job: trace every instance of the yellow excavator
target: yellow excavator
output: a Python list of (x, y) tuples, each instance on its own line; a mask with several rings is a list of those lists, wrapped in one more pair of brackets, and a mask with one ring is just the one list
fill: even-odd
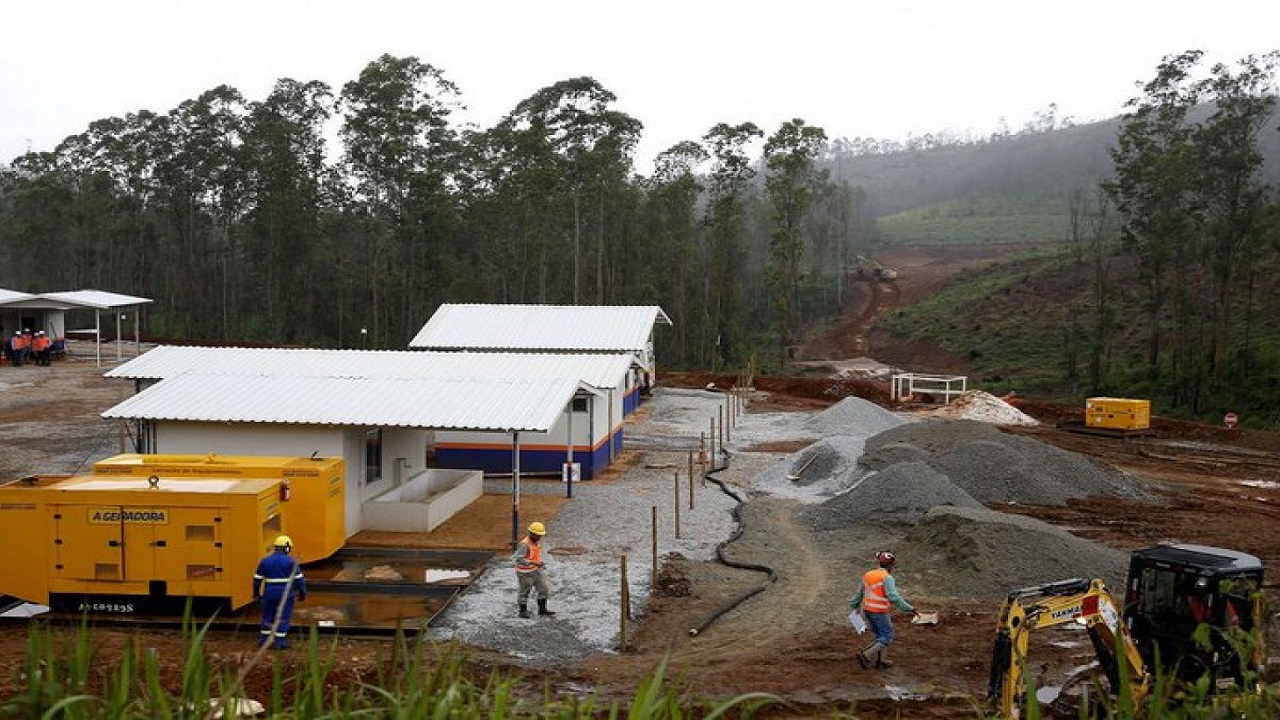
[[(1001, 718), (1019, 718), (1025, 705), (1027, 686), (1026, 677), (1030, 636), (1037, 630), (1073, 622), (1086, 628), (1100, 667), (1114, 695), (1124, 687), (1138, 705), (1152, 688), (1157, 660), (1179, 680), (1189, 682), (1208, 676), (1211, 688), (1219, 690), (1247, 681), (1246, 669), (1261, 671), (1263, 662), (1261, 590), (1264, 570), (1260, 559), (1242, 552), (1205, 546), (1180, 544), (1158, 546), (1132, 552), (1123, 607), (1117, 603), (1102, 580), (1071, 579), (1015, 590), (1007, 595), (999, 616), (988, 687), (988, 698)], [(1193, 638), (1200, 625), (1210, 626), (1208, 648)], [(1246, 647), (1249, 658), (1241, 658), (1239, 648)], [(1251, 639), (1241, 646), (1239, 636)], [(1122, 668), (1128, 682), (1121, 683)]]

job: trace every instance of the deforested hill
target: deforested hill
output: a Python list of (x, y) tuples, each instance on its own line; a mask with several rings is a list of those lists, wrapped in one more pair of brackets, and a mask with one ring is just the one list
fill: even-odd
[[(1111, 149), (1115, 146), (1121, 119), (1114, 118), (1103, 121), (1001, 135), (970, 142), (916, 142), (916, 149), (860, 145), (856, 142), (836, 143), (825, 167), (834, 179), (865, 190), (869, 207), (878, 219), (882, 239), (887, 242), (908, 242), (1060, 240), (1066, 236), (1068, 198), (1073, 192), (1093, 197), (1100, 183), (1112, 175)], [(1274, 114), (1258, 135), (1258, 145), (1266, 160), (1262, 178), (1268, 185), (1280, 185), (1280, 114)]]

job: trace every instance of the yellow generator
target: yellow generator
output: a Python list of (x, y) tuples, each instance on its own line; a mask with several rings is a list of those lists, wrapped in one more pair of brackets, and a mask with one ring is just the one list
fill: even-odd
[(6, 549), (0, 564), (0, 592), (68, 612), (161, 613), (181, 611), (189, 598), (198, 612), (240, 607), (251, 602), (253, 573), (275, 537), (283, 531), (280, 480), (264, 478), (190, 478), (155, 474), (145, 477), (69, 476), (32, 476), (0, 484), (0, 546)]
[(93, 473), (98, 476), (122, 476), (145, 477), (153, 475), (194, 478), (267, 478), (280, 480), (281, 505), (285, 527), (294, 543), (293, 555), (304, 563), (327, 558), (343, 546), (346, 539), (345, 514), (345, 468), (342, 458), (273, 456), (225, 456), (212, 454), (204, 455), (123, 454), (95, 463)]
[(1091, 428), (1101, 428), (1113, 430), (1145, 430), (1150, 428), (1150, 400), (1103, 397), (1094, 397), (1086, 399), (1085, 416), (1085, 425)]

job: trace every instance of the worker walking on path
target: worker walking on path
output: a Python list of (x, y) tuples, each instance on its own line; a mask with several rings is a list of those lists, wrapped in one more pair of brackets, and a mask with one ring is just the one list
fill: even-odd
[(528, 528), (528, 534), (517, 545), (514, 557), (514, 564), (518, 581), (518, 599), (519, 617), (524, 618), (531, 617), (528, 607), (528, 598), (535, 588), (537, 592), (538, 615), (543, 616), (554, 616), (556, 613), (548, 609), (547, 605), (550, 594), (540, 542), (547, 531), (542, 522), (532, 522)]
[(287, 639), (295, 599), (306, 600), (305, 579), (299, 562), (291, 556), (292, 542), (288, 536), (280, 535), (274, 542), (272, 552), (260, 561), (254, 576), (253, 595), (255, 600), (261, 598), (262, 615), (260, 645), (271, 643), (276, 650), (289, 647)]
[(876, 553), (877, 567), (864, 573), (858, 592), (849, 602), (850, 607), (862, 610), (874, 635), (873, 643), (856, 654), (859, 663), (865, 670), (873, 666), (879, 669), (890, 668), (894, 663), (888, 658), (887, 649), (895, 639), (891, 613), (893, 608), (919, 616), (918, 611), (899, 594), (892, 572), (896, 564), (896, 556), (888, 551)]

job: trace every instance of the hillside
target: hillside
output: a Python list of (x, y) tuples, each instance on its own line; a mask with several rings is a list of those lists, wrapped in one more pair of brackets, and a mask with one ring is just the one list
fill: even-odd
[[(1067, 198), (1076, 191), (1091, 199), (1100, 182), (1112, 174), (1111, 154), (1121, 119), (1113, 119), (1032, 133), (1022, 133), (969, 144), (957, 144), (923, 150), (886, 153), (834, 152), (824, 166), (834, 179), (866, 190), (869, 208), (876, 215), (882, 241), (892, 244), (908, 242), (1014, 242), (1063, 240), (1067, 231)], [(1258, 146), (1266, 161), (1261, 180), (1274, 186), (1280, 184), (1280, 115), (1276, 113), (1258, 136)]]

